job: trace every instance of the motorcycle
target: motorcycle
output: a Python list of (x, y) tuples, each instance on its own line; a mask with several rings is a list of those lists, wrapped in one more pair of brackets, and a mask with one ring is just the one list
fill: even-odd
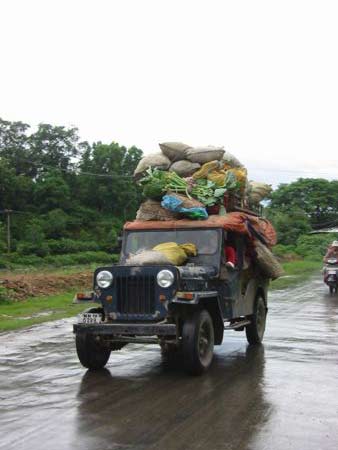
[(336, 258), (329, 258), (327, 261), (326, 265), (324, 268), (324, 281), (329, 287), (330, 293), (331, 295), (338, 292), (338, 259)]

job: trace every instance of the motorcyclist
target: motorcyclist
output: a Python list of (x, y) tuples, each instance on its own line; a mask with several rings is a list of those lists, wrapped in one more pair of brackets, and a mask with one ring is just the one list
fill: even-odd
[(327, 252), (323, 259), (323, 261), (326, 265), (327, 264), (329, 259), (336, 258), (338, 259), (338, 241), (336, 240), (334, 241), (333, 241), (331, 245), (328, 247)]

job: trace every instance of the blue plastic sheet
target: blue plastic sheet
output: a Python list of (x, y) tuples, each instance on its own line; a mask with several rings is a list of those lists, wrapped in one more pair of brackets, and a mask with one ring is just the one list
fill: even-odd
[(186, 208), (182, 207), (183, 201), (174, 196), (166, 195), (162, 198), (161, 206), (164, 208), (177, 213), (181, 213), (192, 219), (208, 219), (208, 214), (205, 207), (198, 207)]

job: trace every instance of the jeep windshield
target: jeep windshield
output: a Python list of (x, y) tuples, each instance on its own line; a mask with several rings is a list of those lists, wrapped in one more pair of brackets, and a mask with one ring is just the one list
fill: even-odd
[(196, 245), (197, 249), (197, 258), (200, 256), (210, 256), (218, 254), (220, 250), (221, 238), (221, 230), (217, 229), (188, 229), (186, 230), (151, 230), (133, 231), (127, 232), (124, 248), (124, 256), (127, 257), (131, 254), (144, 250), (150, 250), (159, 244), (169, 242), (176, 242), (177, 244), (192, 243)]

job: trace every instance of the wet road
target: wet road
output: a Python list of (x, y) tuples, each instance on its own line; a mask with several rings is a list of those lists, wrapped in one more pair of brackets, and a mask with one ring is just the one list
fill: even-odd
[(227, 332), (222, 347), (216, 347), (216, 356), (211, 370), (203, 377), (193, 378), (186, 375), (175, 362), (163, 362), (156, 346), (131, 345), (112, 356), (106, 370), (96, 373), (86, 372), (79, 364), (75, 353), (70, 319), (42, 325), (27, 330), (0, 335), (0, 449), (96, 450), (115, 449), (194, 449), (321, 450), (338, 449), (338, 297), (331, 298), (318, 278), (306, 286), (271, 293), (267, 328), (264, 346), (248, 349), (244, 333)]

